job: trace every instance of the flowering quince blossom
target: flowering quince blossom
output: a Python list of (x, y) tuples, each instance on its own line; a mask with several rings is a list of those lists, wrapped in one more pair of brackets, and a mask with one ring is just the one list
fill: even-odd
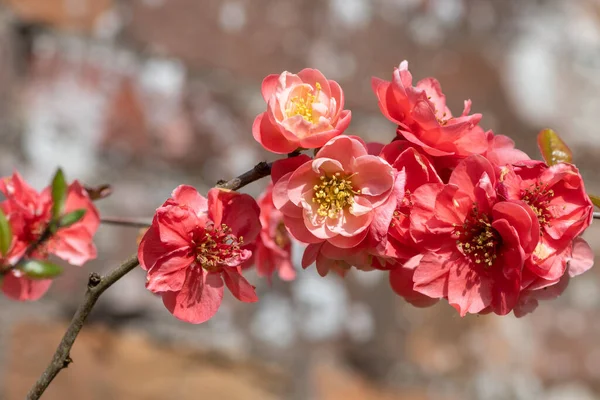
[(253, 242), (260, 232), (259, 207), (251, 196), (213, 187), (208, 193), (208, 199), (204, 198), (191, 186), (181, 185), (173, 191), (172, 195), (156, 212), (151, 226), (143, 238), (138, 249), (139, 264), (147, 271), (147, 288), (154, 293), (160, 294), (167, 309), (177, 318), (192, 323), (202, 323), (211, 318), (217, 311), (223, 299), (224, 284), (239, 301), (254, 302), (258, 300), (254, 288), (241, 274), (241, 264), (250, 258), (252, 253), (245, 244)]
[(481, 156), (471, 156), (461, 163), (454, 171), (447, 185), (435, 192), (435, 201), (431, 200), (431, 191), (425, 196), (413, 195), (414, 208), (412, 212), (411, 233), (414, 239), (429, 251), (416, 257), (421, 257), (414, 271), (414, 290), (433, 298), (444, 298), (464, 316), (468, 313), (478, 313), (489, 307), (492, 312), (502, 315), (507, 314), (517, 305), (521, 288), (521, 277), (524, 264), (535, 248), (539, 237), (539, 225), (536, 215), (524, 201), (500, 201), (496, 193), (496, 170), (490, 162)]
[(570, 279), (583, 273), (590, 269), (594, 263), (594, 255), (592, 250), (587, 242), (580, 238), (576, 238), (568, 248), (564, 260), (567, 266), (567, 273), (555, 280), (547, 280), (536, 276), (526, 268), (524, 271), (524, 287), (520, 295), (519, 302), (514, 312), (517, 317), (521, 317), (531, 312), (537, 308), (540, 300), (551, 300), (561, 295), (566, 288)]
[(257, 201), (260, 208), (260, 219), (262, 228), (256, 241), (255, 258), (256, 269), (259, 276), (266, 277), (270, 280), (273, 273), (277, 271), (281, 280), (290, 281), (295, 279), (296, 273), (292, 264), (291, 257), (291, 252), (292, 242), (283, 222), (283, 214), (274, 207), (272, 195), (273, 186), (272, 182)]
[[(3, 293), (9, 298), (13, 300), (24, 301), (34, 301), (40, 299), (46, 292), (52, 283), (51, 279), (37, 280), (30, 279), (24, 275), (22, 271), (12, 269), (5, 274), (0, 285)], [(25, 254), (27, 247), (26, 243), (19, 240), (15, 234), (7, 253), (4, 257), (0, 257), (0, 267), (5, 268), (6, 266), (15, 265), (21, 257)], [(14, 219), (9, 219), (9, 223), (14, 233), (16, 227), (13, 223)]]
[(304, 254), (303, 268), (316, 261), (319, 273), (325, 275), (338, 257), (333, 255), (357, 247), (365, 239), (374, 220), (375, 210), (386, 203), (394, 188), (397, 173), (389, 163), (379, 157), (368, 154), (366, 144), (359, 138), (352, 136), (338, 136), (323, 146), (312, 160), (308, 160), (294, 170), (278, 179), (273, 190), (274, 206), (284, 214), (284, 222), (291, 235), (300, 241), (309, 244)]
[(266, 149), (272, 152), (283, 154), (292, 152), (298, 148), (319, 148), (332, 138), (344, 132), (350, 123), (351, 115), (350, 111), (344, 109), (344, 95), (338, 83), (332, 80), (327, 80), (322, 73), (315, 69), (304, 69), (297, 74), (293, 74), (286, 71), (279, 75), (270, 75), (265, 78), (262, 85), (262, 94), (267, 106), (267, 111), (257, 116), (252, 128), (254, 138)]
[[(538, 161), (524, 161), (513, 165), (506, 166), (501, 173), (500, 193), (508, 199), (515, 200), (521, 200), (529, 205), (537, 217), (541, 230), (539, 241), (531, 257), (527, 263), (528, 269), (541, 278), (548, 280), (556, 280), (563, 276), (567, 268), (567, 260), (571, 258), (574, 240), (591, 224), (593, 216), (593, 205), (586, 193), (583, 181), (576, 167), (571, 164), (561, 163), (549, 167), (545, 163)], [(584, 242), (582, 238), (578, 242)]]
[[(74, 265), (80, 266), (89, 260), (95, 258), (97, 253), (92, 239), (99, 226), (100, 221), (98, 213), (87, 193), (79, 182), (75, 181), (68, 186), (64, 210), (64, 214), (80, 209), (86, 209), (84, 217), (79, 221), (67, 227), (60, 229), (33, 252), (32, 258), (44, 259), (52, 254)], [(11, 225), (14, 237), (13, 248), (22, 249), (35, 242), (45, 230), (51, 219), (52, 200), (49, 186), (39, 193), (25, 182), (19, 174), (15, 172), (12, 177), (3, 178), (0, 182), (0, 190), (6, 198), (0, 205)], [(5, 277), (2, 284), (2, 290), (8, 297), (18, 300), (35, 300), (42, 296), (50, 286), (51, 280), (33, 280), (26, 277), (18, 270), (11, 270)]]
[(483, 130), (477, 126), (481, 118), (481, 114), (469, 115), (471, 104), (470, 100), (465, 101), (464, 111), (460, 117), (453, 117), (451, 112), (446, 105), (446, 100), (438, 81), (432, 78), (427, 78), (418, 82), (416, 87), (412, 87), (412, 76), (408, 69), (408, 61), (403, 61), (398, 68), (394, 69), (392, 81), (385, 81), (378, 78), (372, 78), (372, 87), (378, 99), (380, 109), (385, 117), (398, 125), (397, 134), (420, 147), (426, 153), (433, 156), (465, 156), (484, 153), (488, 147), (487, 138)]

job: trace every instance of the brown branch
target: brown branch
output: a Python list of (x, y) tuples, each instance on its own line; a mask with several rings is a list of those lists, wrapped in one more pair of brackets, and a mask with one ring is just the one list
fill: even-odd
[(102, 224), (123, 226), (135, 228), (147, 228), (151, 226), (151, 222), (146, 220), (134, 219), (115, 217), (102, 217), (100, 221)]
[[(87, 290), (84, 299), (72, 319), (49, 365), (27, 395), (27, 400), (35, 400), (40, 398), (52, 381), (62, 369), (67, 368), (73, 361), (70, 356), (70, 351), (85, 321), (103, 292), (140, 264), (135, 254), (129, 259), (106, 276), (101, 277), (96, 273), (90, 274)], [(217, 183), (217, 187), (233, 190), (237, 190), (253, 182), (269, 175), (271, 171), (271, 164), (262, 161), (252, 169), (229, 181)], [(144, 222), (114, 218), (102, 218), (103, 223), (140, 227), (150, 226)]]
[(102, 293), (129, 272), (139, 265), (137, 256), (133, 256), (106, 276), (101, 277), (96, 273), (91, 273), (89, 277), (87, 290), (85, 294), (84, 300), (77, 310), (54, 355), (52, 360), (42, 375), (31, 389), (27, 396), (27, 400), (32, 400), (39, 399), (46, 389), (61, 370), (67, 367), (72, 361), (70, 354), (71, 349), (88, 316)]
[(272, 163), (260, 162), (252, 169), (244, 173), (239, 176), (228, 181), (218, 181), (216, 187), (225, 189), (234, 190), (238, 190), (243, 187), (249, 184), (262, 178), (270, 175)]

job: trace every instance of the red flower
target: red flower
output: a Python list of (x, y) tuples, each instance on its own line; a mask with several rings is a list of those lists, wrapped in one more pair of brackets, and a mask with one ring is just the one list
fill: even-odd
[[(335, 260), (332, 256), (319, 258), (318, 254), (329, 251), (330, 255), (342, 251), (348, 253), (350, 248), (356, 248), (366, 237), (377, 213), (376, 210), (387, 203), (396, 183), (396, 171), (385, 161), (378, 156), (369, 155), (365, 143), (357, 137), (349, 136), (338, 136), (327, 143), (316, 155), (315, 159), (307, 161), (292, 172), (287, 173), (277, 180), (273, 192), (273, 200), (276, 207), (283, 213), (285, 226), (294, 238), (309, 245), (303, 257), (303, 267), (316, 261), (328, 259)], [(326, 274), (328, 269), (325, 264), (317, 264), (319, 273)]]
[(594, 263), (594, 255), (592, 250), (587, 242), (581, 238), (576, 238), (568, 247), (561, 256), (566, 262), (568, 273), (557, 279), (551, 280), (546, 280), (535, 275), (526, 269), (524, 270), (523, 289), (521, 293), (517, 307), (514, 309), (514, 313), (517, 317), (521, 317), (531, 312), (537, 308), (540, 300), (551, 300), (561, 295), (567, 287), (570, 279), (583, 273), (591, 268)]
[[(78, 181), (74, 181), (68, 188), (64, 210), (64, 214), (80, 209), (86, 209), (84, 217), (79, 221), (68, 227), (60, 229), (33, 254), (34, 258), (46, 258), (49, 253), (65, 260), (71, 264), (80, 266), (97, 255), (96, 247), (93, 242), (93, 237), (99, 226), (100, 220), (98, 213), (87, 193)], [(35, 242), (43, 232), (51, 220), (52, 201), (49, 186), (39, 193), (32, 188), (15, 172), (12, 177), (0, 180), (0, 190), (5, 196), (7, 200), (2, 203), (2, 208), (12, 222), (14, 230), (13, 234), (21, 241), (27, 244)]]
[(177, 318), (192, 323), (201, 323), (207, 321), (217, 312), (223, 298), (223, 282), (237, 299), (244, 302), (254, 302), (258, 300), (253, 287), (241, 274), (241, 264), (250, 258), (253, 253), (243, 244), (253, 242), (260, 231), (259, 208), (253, 198), (245, 194), (213, 188), (208, 193), (208, 200), (200, 195), (193, 187), (182, 185), (173, 191), (172, 196), (156, 212), (152, 225), (143, 238), (138, 249), (138, 257), (142, 268), (148, 271), (146, 287), (151, 291), (161, 295), (168, 310)]
[(525, 161), (512, 166), (508, 166), (503, 169), (500, 188), (501, 192), (508, 200), (520, 200), (528, 204), (534, 212), (539, 222), (541, 234), (538, 244), (527, 266), (533, 273), (542, 278), (549, 280), (559, 279), (565, 272), (572, 242), (577, 237), (590, 225), (593, 217), (593, 205), (586, 193), (583, 181), (576, 167), (570, 164), (562, 163), (548, 167), (545, 163), (538, 161)]
[(514, 141), (508, 137), (503, 135), (494, 135), (491, 130), (486, 132), (488, 144), (487, 150), (483, 155), (494, 164), (502, 166), (508, 164), (512, 164), (527, 160), (531, 158), (525, 153), (515, 148)]
[(351, 115), (350, 111), (344, 109), (344, 95), (337, 82), (327, 79), (316, 69), (304, 69), (296, 75), (286, 71), (279, 75), (270, 75), (265, 78), (262, 84), (262, 95), (267, 104), (267, 111), (257, 116), (252, 129), (254, 138), (266, 149), (275, 153), (288, 154), (300, 147), (307, 148), (320, 148), (330, 139), (343, 133), (350, 123)]
[(429, 155), (438, 156), (481, 154), (487, 149), (487, 142), (485, 134), (477, 125), (481, 118), (480, 114), (469, 115), (471, 104), (470, 100), (465, 102), (465, 107), (461, 117), (453, 117), (446, 104), (445, 97), (438, 82), (432, 78), (427, 78), (418, 82), (416, 87), (412, 87), (412, 76), (408, 70), (408, 61), (403, 61), (398, 68), (394, 69), (392, 82), (385, 81), (377, 78), (372, 78), (372, 87), (378, 99), (380, 109), (386, 118), (398, 125), (398, 135), (419, 146)]
[(273, 273), (277, 271), (281, 280), (290, 281), (295, 279), (296, 274), (291, 259), (291, 251), (292, 243), (283, 221), (283, 214), (274, 207), (272, 196), (273, 185), (271, 183), (262, 195), (258, 200), (258, 204), (260, 208), (260, 219), (262, 227), (260, 234), (256, 241), (255, 260), (257, 272), (259, 276), (266, 277), (270, 280)]
[[(44, 295), (50, 286), (52, 281), (48, 279), (44, 280), (35, 280), (27, 278), (20, 270), (12, 269), (5, 273), (0, 280), (0, 287), (3, 293), (10, 299), (20, 301), (32, 301), (37, 300)], [(26, 252), (27, 244), (18, 240), (17, 236), (13, 235), (13, 240), (6, 255), (0, 257), (0, 270), (15, 265)], [(10, 214), (7, 218), (13, 232), (15, 231), (14, 220)], [(0, 206), (4, 210), (4, 202)]]
[(517, 305), (521, 288), (521, 273), (525, 261), (535, 248), (539, 235), (539, 225), (533, 211), (522, 201), (498, 201), (495, 189), (496, 183), (496, 171), (489, 161), (480, 156), (471, 156), (461, 163), (453, 172), (448, 185), (436, 192), (425, 192), (423, 196), (413, 195), (414, 206), (412, 211), (411, 234), (416, 241), (427, 249), (414, 272), (414, 290), (432, 298), (444, 298), (464, 316), (468, 313), (478, 313), (489, 307), (494, 313), (505, 315)]

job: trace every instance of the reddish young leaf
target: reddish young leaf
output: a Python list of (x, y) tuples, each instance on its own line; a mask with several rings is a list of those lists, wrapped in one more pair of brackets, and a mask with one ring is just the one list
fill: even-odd
[(545, 161), (548, 165), (554, 165), (561, 162), (570, 163), (572, 162), (572, 152), (556, 132), (551, 129), (543, 129), (538, 136), (538, 146)]

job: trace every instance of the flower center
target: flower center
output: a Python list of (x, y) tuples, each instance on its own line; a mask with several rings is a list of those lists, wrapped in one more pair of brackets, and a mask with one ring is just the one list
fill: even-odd
[(321, 217), (338, 218), (341, 212), (346, 208), (354, 203), (354, 195), (360, 194), (360, 190), (354, 190), (349, 176), (342, 178), (340, 173), (338, 172), (332, 176), (322, 175), (320, 178), (320, 184), (314, 186), (314, 194), (312, 199), (313, 203), (317, 203), (319, 207), (317, 211)]
[(498, 246), (501, 242), (501, 238), (497, 231), (492, 227), (487, 215), (479, 212), (475, 204), (472, 210), (465, 220), (462, 226), (456, 226), (453, 233), (457, 240), (457, 246), (465, 256), (468, 256), (474, 263), (479, 264), (483, 263), (487, 267), (491, 267), (494, 263), (497, 257), (496, 252)]
[(278, 247), (282, 248), (282, 249), (286, 247), (290, 242), (289, 236), (287, 231), (283, 222), (280, 222), (277, 226), (275, 231), (274, 240)]
[(243, 244), (243, 237), (237, 237), (231, 234), (231, 230), (227, 225), (223, 224), (219, 227), (214, 228), (214, 225), (210, 225), (205, 228), (204, 236), (194, 241), (196, 244), (196, 260), (204, 269), (210, 272), (215, 272), (219, 270), (222, 265), (233, 259), (241, 257), (241, 247)]
[(529, 188), (522, 191), (521, 196), (522, 200), (530, 206), (538, 218), (540, 227), (546, 227), (550, 226), (550, 220), (552, 219), (552, 215), (548, 209), (552, 198), (554, 197), (554, 190), (547, 190), (547, 186), (539, 182), (538, 182)]
[(292, 117), (298, 115), (302, 116), (304, 120), (305, 120), (313, 124), (317, 122), (313, 113), (313, 104), (318, 98), (321, 90), (321, 86), (318, 82), (314, 85), (316, 89), (314, 93), (308, 92), (302, 97), (296, 96), (290, 99), (286, 113), (288, 117)]

